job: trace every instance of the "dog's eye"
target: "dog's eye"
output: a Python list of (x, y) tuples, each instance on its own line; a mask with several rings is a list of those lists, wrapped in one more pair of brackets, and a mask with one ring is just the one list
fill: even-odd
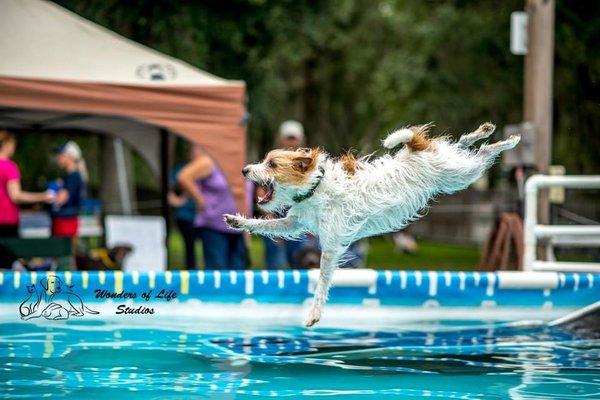
[(267, 164), (269, 168), (275, 169), (277, 166), (277, 164), (272, 160), (270, 160)]

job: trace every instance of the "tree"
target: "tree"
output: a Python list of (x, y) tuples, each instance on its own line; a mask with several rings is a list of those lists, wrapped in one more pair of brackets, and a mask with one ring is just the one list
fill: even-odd
[[(254, 0), (187, 2), (182, 0), (129, 2), (117, 0), (60, 0), (60, 4), (123, 35), (226, 78), (243, 79), (248, 83), (250, 120), (250, 158), (255, 158), (271, 147), (279, 122), (294, 117), (305, 124), (310, 144), (322, 145), (335, 152), (354, 147), (364, 153), (379, 148), (378, 140), (396, 126), (434, 121), (438, 132), (458, 134), (489, 120), (499, 125), (520, 122), (522, 115), (523, 59), (509, 53), (509, 17), (511, 12), (523, 8), (523, 0), (443, 0), (386, 0), (274, 1)], [(600, 70), (598, 54), (600, 16), (598, 2), (570, 2), (558, 0), (557, 4), (555, 94), (555, 162), (565, 164), (569, 173), (598, 171), (600, 163), (596, 150), (600, 147), (598, 85)]]

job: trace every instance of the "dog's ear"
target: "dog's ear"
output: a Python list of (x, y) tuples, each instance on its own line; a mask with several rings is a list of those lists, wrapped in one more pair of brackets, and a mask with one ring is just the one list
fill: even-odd
[(301, 156), (302, 157), (296, 157), (293, 161), (294, 168), (302, 172), (306, 172), (312, 163), (313, 162), (313, 158), (309, 157), (305, 157)]
[(48, 288), (48, 281), (46, 277), (45, 277), (40, 280), (41, 287), (42, 286), (46, 291)]
[(121, 264), (128, 255), (133, 251), (133, 247), (127, 244), (118, 245), (108, 250), (108, 256), (114, 263)]

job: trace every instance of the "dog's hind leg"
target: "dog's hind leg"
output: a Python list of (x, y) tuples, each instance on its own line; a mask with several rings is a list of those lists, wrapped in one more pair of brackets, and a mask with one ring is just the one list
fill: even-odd
[(323, 309), (327, 300), (329, 290), (333, 276), (338, 264), (341, 251), (323, 250), (321, 257), (320, 272), (319, 279), (315, 289), (315, 291), (312, 308), (304, 322), (305, 327), (311, 327), (319, 321), (322, 315)]
[(459, 147), (466, 148), (472, 145), (479, 140), (484, 139), (490, 136), (495, 130), (495, 126), (491, 123), (487, 122), (479, 126), (479, 128), (473, 132), (463, 135), (459, 138), (458, 143)]
[(491, 144), (482, 145), (478, 150), (477, 155), (486, 158), (494, 157), (503, 151), (508, 150), (514, 148), (518, 144), (520, 140), (520, 136), (515, 135), (508, 137), (508, 139)]

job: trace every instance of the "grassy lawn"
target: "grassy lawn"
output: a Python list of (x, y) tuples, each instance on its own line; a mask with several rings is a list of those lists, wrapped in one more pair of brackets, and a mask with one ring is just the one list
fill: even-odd
[(392, 242), (384, 238), (379, 237), (370, 239), (369, 244), (369, 250), (367, 260), (367, 266), (377, 269), (403, 269), (426, 270), (474, 270), (479, 262), (480, 252), (477, 247), (468, 247), (425, 241), (418, 241), (418, 251), (414, 254), (407, 254), (395, 252)]
[[(453, 270), (474, 270), (479, 260), (479, 248), (459, 246), (425, 241), (418, 241), (419, 248), (416, 254), (403, 254), (395, 252), (392, 242), (382, 237), (369, 239), (369, 248), (367, 260), (367, 267), (382, 269)], [(181, 269), (184, 263), (183, 244), (180, 234), (175, 231), (169, 235), (169, 263), (170, 269)], [(264, 264), (264, 250), (263, 241), (253, 236), (250, 248), (252, 268), (261, 268)], [(199, 261), (202, 253), (199, 241), (196, 246), (196, 251)]]

